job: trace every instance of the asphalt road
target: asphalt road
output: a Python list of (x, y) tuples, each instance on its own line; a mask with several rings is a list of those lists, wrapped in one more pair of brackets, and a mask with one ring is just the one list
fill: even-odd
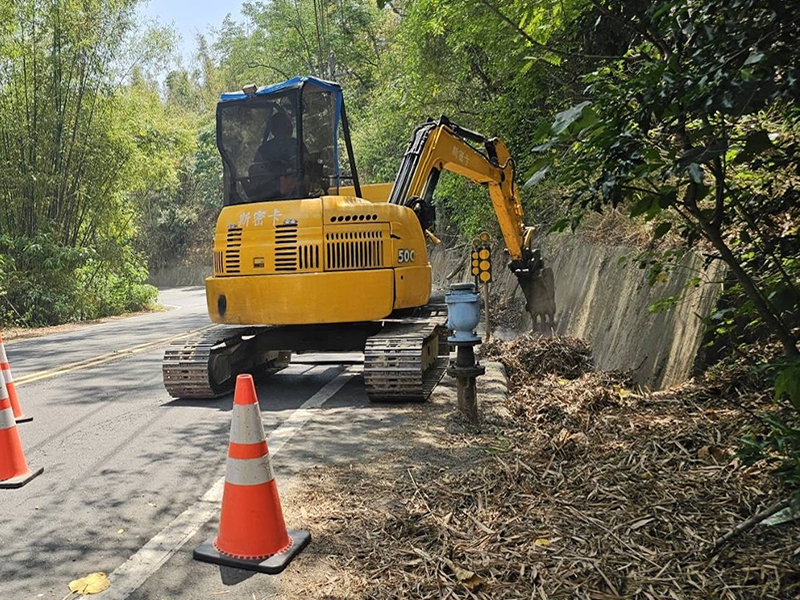
[[(168, 339), (209, 325), (202, 288), (185, 288), (162, 291), (160, 301), (171, 310), (82, 327), (71, 331), (6, 344), (23, 409), (35, 421), (18, 426), (28, 462), (33, 467), (44, 466), (45, 473), (19, 490), (0, 490), (0, 599), (64, 598), (70, 580), (99, 570), (111, 574), (112, 588), (96, 598), (214, 598), (222, 588), (226, 598), (268, 597), (270, 579), (191, 561), (191, 548), (215, 532), (217, 503), (214, 490), (223, 475), (230, 423), (231, 395), (212, 401), (175, 401), (164, 391), (159, 366)], [(307, 355), (257, 386), (265, 429), (280, 450), (273, 460), (280, 485), (311, 466), (347, 460), (360, 452), (359, 435), (367, 429), (390, 428), (400, 413), (367, 403), (357, 355)], [(315, 406), (297, 411), (309, 398)]]

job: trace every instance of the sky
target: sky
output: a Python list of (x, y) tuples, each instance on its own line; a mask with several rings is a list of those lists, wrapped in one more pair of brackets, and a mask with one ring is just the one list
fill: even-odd
[(164, 25), (173, 25), (181, 38), (181, 54), (186, 59), (191, 59), (195, 46), (195, 38), (197, 33), (206, 33), (209, 27), (218, 27), (229, 12), (234, 19), (240, 18), (240, 1), (234, 0), (227, 1), (215, 0), (151, 0), (138, 10), (145, 18), (156, 19)]

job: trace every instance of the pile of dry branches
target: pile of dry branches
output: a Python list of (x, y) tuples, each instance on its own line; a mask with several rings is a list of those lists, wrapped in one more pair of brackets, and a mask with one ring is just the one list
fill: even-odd
[(491, 298), (491, 325), (494, 331), (501, 330), (508, 332), (516, 332), (523, 330), (526, 313), (526, 302), (524, 298), (515, 296), (507, 297), (500, 293), (492, 293)]
[(483, 344), (479, 350), (485, 358), (502, 361), (509, 375), (512, 391), (548, 374), (556, 375), (565, 379), (574, 379), (594, 370), (591, 349), (587, 343), (580, 339), (567, 337), (541, 337), (534, 333), (528, 333), (510, 341), (496, 340)]
[[(415, 456), (413, 446), (393, 463), (325, 471), (310, 478), (305, 500), (318, 549), (336, 573), (336, 584), (318, 586), (308, 595), (325, 598), (643, 599), (792, 599), (800, 597), (800, 529), (797, 525), (759, 526), (735, 539), (716, 554), (710, 551), (716, 539), (782, 493), (763, 465), (745, 466), (734, 455), (742, 429), (753, 413), (763, 410), (769, 400), (762, 388), (740, 372), (718, 373), (714, 381), (646, 395), (632, 389), (629, 376), (617, 372), (592, 372), (588, 346), (576, 340), (522, 340), (490, 348), (510, 369), (515, 388), (505, 407), (485, 406), (494, 430), (470, 433), (443, 426), (448, 464), (427, 467), (424, 456)], [(414, 426), (434, 429), (438, 424), (421, 422)], [(444, 419), (440, 413), (428, 411), (430, 420)], [(484, 451), (476, 462), (476, 446)]]

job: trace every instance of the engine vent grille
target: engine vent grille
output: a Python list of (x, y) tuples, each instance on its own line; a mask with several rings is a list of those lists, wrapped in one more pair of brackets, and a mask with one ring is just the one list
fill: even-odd
[(308, 245), (302, 245), (298, 247), (298, 252), (299, 268), (302, 270), (318, 270), (320, 267), (320, 248), (318, 244), (312, 244)]
[(281, 272), (297, 270), (298, 256), (297, 246), (298, 228), (297, 224), (282, 224), (275, 227), (275, 253), (274, 257), (275, 265), (275, 270)]
[(241, 257), (242, 229), (237, 227), (228, 229), (227, 236), (224, 263), (224, 267), (221, 272), (229, 274), (236, 274), (240, 273)]
[(331, 270), (339, 270), (358, 269), (379, 268), (384, 266), (383, 253), (384, 248), (383, 231), (376, 230), (372, 231), (350, 231), (326, 234), (326, 269)]

